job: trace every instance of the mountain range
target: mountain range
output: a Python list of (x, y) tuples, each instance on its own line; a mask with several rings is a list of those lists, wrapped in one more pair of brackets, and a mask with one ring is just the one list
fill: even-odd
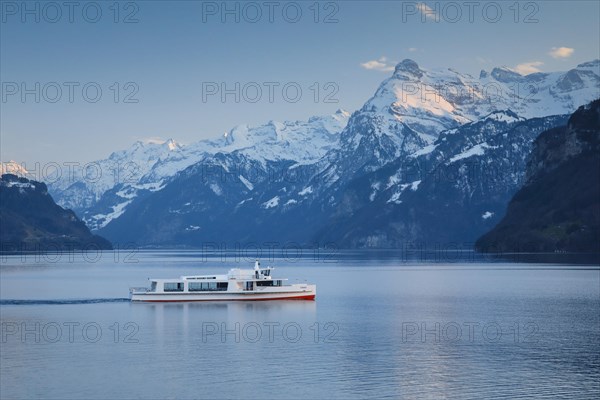
[(360, 109), (351, 114), (341, 109), (332, 115), (282, 123), (273, 121), (257, 127), (237, 126), (219, 138), (183, 145), (171, 140), (161, 143), (138, 143), (97, 162), (87, 172), (102, 171), (101, 177), (86, 178), (84, 171), (47, 183), (58, 203), (73, 210), (94, 230), (115, 242), (127, 241), (150, 246), (182, 245), (198, 247), (206, 243), (258, 243), (262, 242), (333, 243), (341, 247), (395, 247), (405, 243), (420, 243), (427, 247), (450, 242), (471, 243), (501, 220), (509, 201), (525, 180), (525, 161), (537, 136), (545, 130), (566, 124), (569, 115), (579, 106), (595, 99), (600, 91), (600, 60), (584, 63), (568, 71), (522, 75), (505, 67), (481, 72), (477, 78), (451, 69), (426, 70), (412, 60), (403, 60)]

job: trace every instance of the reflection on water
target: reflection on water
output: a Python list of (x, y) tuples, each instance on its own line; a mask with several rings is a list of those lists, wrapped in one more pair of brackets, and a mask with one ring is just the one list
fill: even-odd
[(308, 259), (295, 263), (275, 262), (279, 276), (311, 281), (318, 285), (317, 301), (157, 303), (130, 303), (123, 298), (130, 286), (142, 286), (148, 277), (171, 277), (245, 267), (239, 263), (202, 262), (191, 252), (140, 253), (138, 264), (100, 262), (92, 265), (82, 262), (46, 264), (13, 260), (0, 265), (0, 319), (2, 323), (0, 361), (0, 398), (59, 398), (63, 399), (152, 398), (492, 398), (546, 397), (595, 398), (599, 395), (600, 363), (600, 269), (595, 265), (460, 262), (444, 263), (405, 262), (391, 257), (344, 256), (337, 264), (323, 263)]

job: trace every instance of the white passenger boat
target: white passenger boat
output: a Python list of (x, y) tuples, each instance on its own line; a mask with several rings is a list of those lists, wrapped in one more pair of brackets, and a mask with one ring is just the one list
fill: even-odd
[(269, 300), (314, 300), (316, 295), (316, 285), (308, 284), (286, 284), (287, 279), (274, 279), (271, 275), (273, 267), (261, 268), (258, 259), (253, 269), (232, 269), (225, 275), (214, 275), (182, 276), (178, 279), (149, 279), (152, 286), (143, 288), (130, 288), (130, 301), (159, 302), (204, 301), (246, 301)]

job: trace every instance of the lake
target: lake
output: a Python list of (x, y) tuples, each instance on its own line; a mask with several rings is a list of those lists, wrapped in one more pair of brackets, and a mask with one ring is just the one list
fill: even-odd
[(168, 278), (194, 274), (225, 273), (230, 268), (252, 268), (252, 259), (235, 255), (207, 255), (197, 251), (164, 251), (127, 252), (119, 251), (84, 257), (80, 254), (3, 256), (0, 266), (0, 314), (2, 333), (0, 359), (0, 399), (68, 399), (245, 398), (249, 399), (456, 398), (519, 398), (523, 397), (592, 399), (600, 396), (600, 266), (591, 264), (507, 262), (479, 256), (409, 258), (390, 252), (344, 252), (326, 257), (312, 253), (301, 258), (262, 259), (263, 266), (275, 265), (275, 276), (317, 284), (317, 301), (297, 301), (149, 304), (128, 302), (128, 287), (147, 285), (147, 278)]

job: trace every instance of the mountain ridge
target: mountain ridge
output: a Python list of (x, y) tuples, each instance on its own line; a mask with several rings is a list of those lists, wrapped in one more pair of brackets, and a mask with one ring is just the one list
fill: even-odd
[[(178, 230), (186, 232), (183, 236), (196, 237), (186, 243), (198, 243), (211, 237), (221, 240), (252, 240), (251, 230), (258, 237), (273, 235), (270, 239), (282, 239), (301, 242), (322, 241), (334, 241), (346, 246), (393, 245), (397, 240), (347, 242), (343, 239), (320, 234), (321, 225), (332, 216), (351, 215), (357, 205), (348, 200), (347, 186), (364, 175), (372, 173), (397, 160), (404, 160), (432, 146), (441, 137), (450, 137), (463, 126), (487, 119), (497, 119), (485, 125), (506, 125), (522, 123), (531, 115), (544, 114), (546, 105), (556, 103), (553, 109), (570, 110), (571, 102), (561, 103), (564, 98), (551, 96), (542, 105), (516, 97), (521, 103), (520, 111), (532, 109), (523, 116), (512, 108), (510, 101), (495, 103), (484, 99), (455, 95), (451, 92), (440, 92), (444, 85), (461, 85), (474, 93), (478, 89), (468, 81), (472, 77), (452, 71), (431, 72), (423, 70), (413, 60), (405, 60), (398, 65), (392, 76), (383, 82), (364, 106), (350, 115), (345, 126), (338, 135), (340, 145), (330, 148), (322, 158), (302, 165), (280, 159), (267, 165), (255, 163), (256, 157), (238, 159), (231, 153), (205, 158), (202, 163), (216, 162), (221, 174), (229, 174), (227, 163), (238, 163), (238, 168), (248, 173), (246, 164), (252, 164), (261, 175), (269, 174), (268, 169), (284, 174), (293, 168), (300, 178), (294, 182), (285, 182), (280, 179), (270, 179), (252, 183), (252, 189), (244, 186), (215, 203), (215, 215), (212, 219), (193, 212), (192, 223), (181, 221)], [(439, 102), (421, 101), (421, 93), (408, 94), (395, 90), (416, 77), (438, 89)], [(477, 219), (487, 212), (495, 215), (485, 220), (490, 225), (503, 210), (499, 204), (509, 199), (519, 184), (520, 175), (504, 185), (501, 197), (496, 206), (481, 211)], [(208, 191), (198, 190), (186, 200), (164, 208), (177, 210), (197, 196), (219, 196), (213, 189), (218, 186), (223, 193), (228, 193), (221, 183), (212, 181), (202, 183), (208, 186)], [(215, 231), (209, 233), (207, 229), (216, 221), (227, 226), (236, 225), (236, 220), (247, 221), (247, 228), (238, 227), (220, 235)], [(485, 149), (485, 141), (461, 150), (452, 156), (468, 159), (471, 155), (462, 153), (471, 150), (475, 157), (495, 149)], [(562, 79), (562, 73), (551, 73), (534, 76), (548, 87)], [(600, 79), (597, 75), (593, 85), (575, 89), (576, 95), (585, 92), (588, 97), (600, 87)], [(398, 182), (387, 190), (397, 193), (419, 192), (419, 188), (406, 192), (402, 185), (415, 185), (416, 179), (411, 182)], [(526, 146), (526, 152), (535, 137), (525, 132), (520, 132), (519, 146)], [(534, 132), (560, 122), (561, 117), (553, 117), (539, 123)], [(131, 229), (124, 221), (109, 228), (106, 232), (127, 231)], [(277, 228), (280, 224), (295, 226), (296, 234)], [(463, 236), (474, 242), (483, 228)], [(145, 215), (148, 221), (139, 221), (140, 226), (152, 226), (153, 215)], [(183, 191), (183, 180), (175, 179), (171, 184)], [(201, 173), (192, 178), (188, 169), (189, 182), (203, 178)], [(131, 233), (130, 237), (139, 237), (146, 228)], [(220, 208), (222, 200), (231, 203), (229, 209)], [(433, 120), (433, 124), (423, 125), (423, 116)], [(195, 232), (185, 231), (191, 226), (201, 226)], [(248, 191), (244, 199), (236, 194)], [(304, 221), (302, 230), (297, 227), (300, 220)], [(517, 74), (513, 79), (527, 79)], [(449, 168), (459, 168), (463, 161)], [(186, 240), (179, 234), (177, 242)], [(369, 201), (370, 194), (360, 202)], [(170, 219), (165, 214), (163, 221)], [(120, 240), (126, 237), (119, 233)]]
[[(159, 239), (171, 244), (197, 243), (210, 235), (209, 227), (217, 227), (211, 234), (219, 240), (252, 240), (249, 230), (254, 229), (256, 236), (273, 234), (277, 239), (302, 241), (333, 240), (353, 246), (392, 245), (402, 238), (368, 240), (332, 238), (323, 224), (338, 224), (362, 209), (365, 216), (374, 205), (393, 214), (405, 207), (412, 195), (420, 197), (423, 204), (429, 197), (440, 198), (439, 189), (452, 194), (454, 207), (464, 207), (464, 190), (474, 184), (460, 172), (473, 160), (486, 160), (506, 167), (521, 166), (523, 151), (529, 151), (534, 133), (561, 123), (562, 115), (572, 112), (582, 99), (589, 101), (600, 89), (600, 60), (594, 60), (565, 72), (539, 73), (524, 76), (510, 70), (497, 68), (476, 78), (451, 69), (424, 70), (415, 61), (407, 59), (399, 63), (390, 77), (384, 80), (362, 107), (350, 114), (342, 110), (326, 117), (312, 117), (305, 121), (279, 123), (272, 120), (257, 127), (238, 125), (221, 137), (181, 147), (174, 141), (149, 146), (141, 143), (134, 150), (112, 153), (108, 161), (134, 162), (139, 171), (123, 171), (135, 179), (90, 185), (83, 179), (49, 186), (61, 204), (70, 205), (92, 228), (118, 240), (154, 237), (143, 244), (159, 245), (158, 237), (146, 234), (152, 231), (172, 234)], [(490, 223), (503, 211), (499, 204), (513, 194), (522, 178), (520, 170), (507, 177), (477, 185), (483, 192), (491, 191), (498, 195), (494, 208), (476, 211)], [(423, 171), (455, 175), (464, 180), (462, 190), (432, 182)], [(416, 224), (402, 235), (407, 239), (418, 239)], [(248, 226), (223, 231), (220, 225), (236, 225), (236, 218)], [(506, 145), (493, 135), (510, 135)], [(422, 164), (422, 172), (409, 163), (415, 159)], [(520, 125), (530, 127), (531, 132), (512, 128)], [(358, 182), (367, 182), (367, 187), (357, 189)], [(497, 97), (489, 92), (490, 88), (497, 89)], [(524, 148), (512, 151), (507, 145)], [(399, 178), (413, 174), (416, 179)], [(280, 229), (287, 224), (294, 229)], [(366, 224), (377, 220), (366, 218)]]
[(600, 99), (579, 108), (570, 117), (567, 124), (543, 132), (535, 141), (527, 163), (526, 179), (523, 185), (510, 201), (506, 214), (493, 229), (481, 236), (476, 243), (476, 249), (485, 252), (521, 252), (525, 251), (544, 252), (589, 252), (600, 253)]
[(45, 184), (11, 174), (2, 174), (0, 178), (0, 240), (3, 252), (18, 251), (52, 251), (81, 249), (88, 250), (97, 250), (112, 249), (111, 244), (105, 239), (99, 236), (91, 234), (85, 224), (70, 210), (66, 210), (55, 203), (49, 193)]

